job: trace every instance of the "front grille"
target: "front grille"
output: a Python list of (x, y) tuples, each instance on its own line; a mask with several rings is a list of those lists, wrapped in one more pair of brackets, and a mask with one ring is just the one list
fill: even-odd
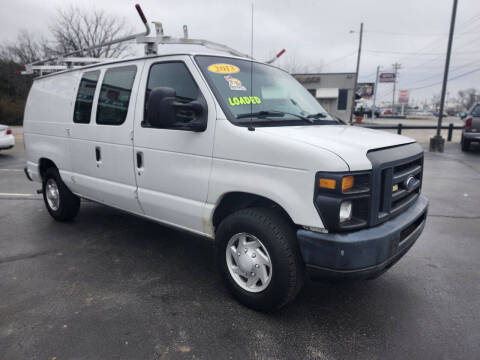
[(416, 144), (402, 146), (393, 148), (374, 151), (367, 154), (372, 163), (372, 210), (369, 217), (369, 225), (374, 226), (379, 224), (406, 210), (419, 197), (422, 185), (423, 165), (423, 150)]
[[(411, 162), (394, 167), (393, 170), (392, 189), (391, 196), (391, 212), (396, 213), (401, 211), (405, 207), (412, 203), (419, 195), (422, 181), (423, 157)], [(393, 186), (398, 185), (397, 191), (393, 191)], [(407, 186), (407, 181), (411, 181), (413, 185)]]

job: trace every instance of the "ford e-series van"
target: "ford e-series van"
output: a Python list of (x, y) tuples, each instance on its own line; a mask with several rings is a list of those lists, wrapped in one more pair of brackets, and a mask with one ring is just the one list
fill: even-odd
[(25, 109), (24, 128), (28, 177), (41, 183), (46, 207), (53, 218), (62, 221), (72, 220), (78, 213), (82, 199), (88, 199), (215, 240), (219, 271), (229, 289), (240, 302), (255, 309), (268, 310), (277, 308), (292, 300), (301, 288), (305, 275), (315, 279), (374, 278), (389, 268), (410, 249), (424, 228), (429, 201), (422, 195), (423, 152), (420, 146), (407, 137), (346, 125), (329, 114), (307, 90), (285, 71), (271, 65), (217, 51), (192, 50), (103, 63), (68, 70), (35, 78)]

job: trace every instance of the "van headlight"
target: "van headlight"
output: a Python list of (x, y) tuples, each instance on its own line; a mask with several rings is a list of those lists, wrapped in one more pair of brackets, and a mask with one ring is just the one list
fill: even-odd
[(340, 206), (339, 215), (339, 217), (340, 223), (345, 222), (351, 220), (352, 216), (352, 202), (350, 201), (343, 201)]
[(345, 231), (351, 231), (367, 227), (368, 223), (371, 205), (371, 189), (372, 185), (371, 172), (367, 171), (344, 172), (317, 172), (315, 178), (314, 204), (321, 218), (324, 227), (331, 233)]

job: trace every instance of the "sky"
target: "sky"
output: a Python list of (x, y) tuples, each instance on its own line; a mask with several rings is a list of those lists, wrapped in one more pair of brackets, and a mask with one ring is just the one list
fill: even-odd
[[(381, 70), (389, 72), (395, 62), (401, 64), (397, 89), (409, 89), (411, 102), (420, 105), (434, 96), (440, 94), (453, 0), (333, 0), (253, 0), (254, 7), (253, 26), (253, 56), (259, 60), (266, 60), (285, 47), (286, 52), (277, 64), (285, 66), (296, 64), (296, 69), (320, 72), (355, 72), (360, 23), (365, 23), (359, 77), (360, 82), (375, 82), (376, 67), (381, 65)], [(190, 37), (206, 39), (222, 43), (245, 53), (250, 53), (251, 43), (251, 14), (252, 0), (156, 0), (139, 0), (149, 21), (162, 21), (166, 35), (182, 36), (182, 24), (188, 24)], [(144, 30), (134, 9), (135, 2), (123, 0), (42, 0), (11, 0), (0, 14), (0, 42), (14, 40), (20, 30), (25, 29), (37, 35), (49, 36), (48, 26), (54, 17), (56, 8), (74, 5), (86, 8), (102, 9), (115, 16), (124, 17), (129, 25), (139, 31)], [(459, 90), (474, 87), (480, 88), (480, 0), (459, 0), (450, 72), (451, 80), (447, 89), (450, 99), (455, 98)], [(392, 84), (380, 84), (377, 95), (378, 103), (392, 101)]]

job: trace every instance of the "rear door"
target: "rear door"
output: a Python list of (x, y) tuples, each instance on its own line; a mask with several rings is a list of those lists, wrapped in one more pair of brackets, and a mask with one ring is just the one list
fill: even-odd
[[(173, 56), (164, 58), (147, 60), (139, 90), (135, 121), (134, 135), (136, 164), (136, 173), (139, 200), (146, 215), (157, 220), (199, 233), (205, 233), (202, 214), (208, 194), (208, 183), (212, 159), (214, 133), (216, 116), (214, 100), (208, 88), (191, 58), (187, 56)], [(150, 91), (157, 87), (172, 87), (176, 92), (177, 101), (188, 102), (203, 97), (208, 107), (208, 125), (204, 132), (196, 132), (171, 128), (155, 128), (144, 121), (145, 107)]]
[[(136, 61), (106, 67), (82, 74), (74, 112), (74, 124), (71, 130), (71, 153), (74, 181), (73, 190), (85, 197), (125, 210), (136, 213), (142, 212), (136, 197), (136, 183), (134, 171), (133, 142), (133, 122), (137, 91), (143, 67), (143, 61)], [(93, 87), (96, 87), (92, 98)], [(90, 86), (90, 90), (83, 89)]]

